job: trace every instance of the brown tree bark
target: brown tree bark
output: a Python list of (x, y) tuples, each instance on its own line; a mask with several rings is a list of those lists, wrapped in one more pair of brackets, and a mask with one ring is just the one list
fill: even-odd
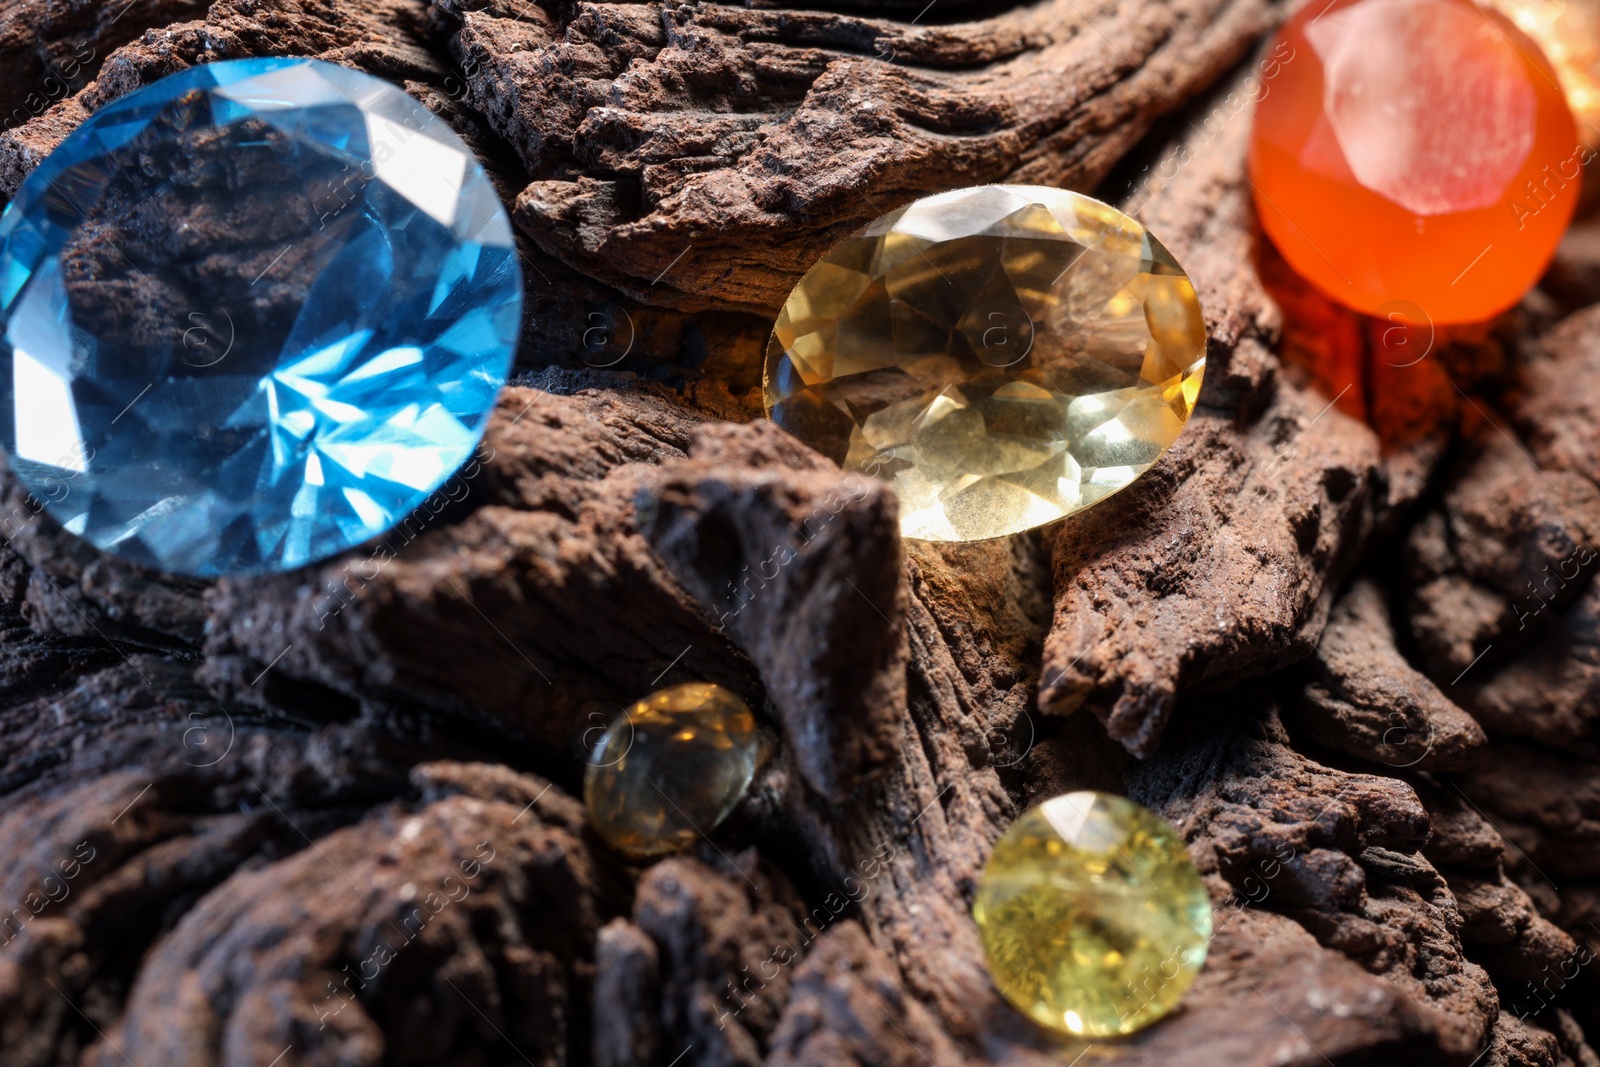
[[(1252, 99), (1271, 74), (1264, 39), (1287, 11), (1273, 0), (863, 1), (806, 6), (445, 0), (8, 0), (0, 18), (0, 197), (95, 107), (189, 64), (258, 55), (314, 55), (398, 81), (469, 140), (513, 209), (528, 281), (525, 344), (463, 498), (367, 548), (292, 575), (201, 583), (148, 574), (73, 542), (9, 481), (0, 569), (0, 956), (0, 1065), (649, 1064), (1600, 1065), (1600, 744), (1600, 584), (1600, 226), (1581, 218), (1542, 289), (1490, 327), (1437, 333), (1425, 358), (1380, 359), (1392, 338), (1299, 284), (1258, 238), (1242, 168)], [(962, 547), (900, 542), (891, 495), (817, 457), (759, 418), (759, 360), (776, 305), (812, 259), (851, 228), (923, 192), (989, 180), (1061, 184), (1128, 205), (1195, 277), (1210, 328), (1210, 367), (1198, 410), (1173, 452), (1129, 491), (1040, 533)], [(987, 849), (1025, 806), (1073, 787), (1126, 792), (1179, 827), (1212, 892), (1218, 927), (1205, 970), (1177, 1013), (1133, 1038), (1089, 1044), (1047, 1036), (1005, 1005), (991, 987), (967, 909)], [(657, 684), (700, 679), (740, 691), (772, 732), (774, 755), (732, 820), (694, 851), (639, 867), (606, 851), (575, 800), (595, 727)], [(470, 887), (418, 927), (415, 905), (450, 889)]]

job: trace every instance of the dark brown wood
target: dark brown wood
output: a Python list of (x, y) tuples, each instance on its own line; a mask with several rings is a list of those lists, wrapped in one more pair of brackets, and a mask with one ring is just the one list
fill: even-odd
[[(537, 3), (527, 0), (137, 0), (10, 0), (0, 18), (0, 197), (95, 107), (186, 65), (256, 55), (316, 55), (392, 78), (452, 123), (483, 158), (517, 221), (530, 298), (524, 348), (479, 457), (426, 508), (379, 544), (292, 575), (201, 583), (153, 576), (73, 542), (7, 479), (0, 591), (0, 1065), (819, 1064), (1598, 1065), (1600, 913), (1600, 587), (1592, 579), (1600, 546), (1600, 245), (1593, 220), (1574, 228), (1544, 289), (1490, 327), (1436, 333), (1423, 358), (1385, 359), (1392, 337), (1303, 287), (1258, 239), (1243, 171), (1250, 103), (1274, 70), (1264, 37), (1286, 12), (1270, 0), (1042, 0), (1038, 3)], [(997, 179), (1063, 184), (1127, 204), (1196, 279), (1212, 337), (1202, 405), (1174, 451), (1132, 489), (1053, 529), (968, 547), (900, 542), (893, 498), (758, 421), (760, 357), (774, 308), (809, 262), (850, 228), (925, 191)], [(1073, 787), (1125, 791), (1180, 827), (1213, 895), (1217, 930), (1205, 971), (1177, 1014), (1133, 1038), (1087, 1045), (1046, 1036), (1003, 1003), (990, 985), (967, 908), (991, 843), (1028, 804)], [(588, 831), (578, 797), (586, 749), (616, 710), (657, 686), (696, 678), (731, 686), (759, 709), (771, 756), (727, 825), (692, 852), (642, 867), (621, 862)]]

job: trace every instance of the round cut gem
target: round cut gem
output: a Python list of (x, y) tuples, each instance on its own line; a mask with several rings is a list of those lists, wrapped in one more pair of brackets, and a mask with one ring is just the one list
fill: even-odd
[(761, 745), (754, 718), (747, 705), (730, 691), (712, 684), (694, 683), (659, 690), (630, 708), (609, 726), (597, 743), (585, 773), (584, 796), (591, 823), (608, 844), (627, 855), (644, 858), (681, 850), (718, 825), (742, 798), (753, 777)]
[(777, 317), (765, 367), (765, 401), (772, 420), (844, 467), (886, 478), (898, 494), (904, 536), (937, 541), (971, 541), (1024, 531), (1077, 512), (1130, 484), (1171, 446), (1190, 416), (1202, 379), (1206, 337), (1194, 287), (1168, 251), (1135, 220), (1110, 206), (1073, 192), (1037, 186), (983, 186), (930, 196), (884, 216), (835, 247), (800, 280)]
[(1009, 1001), (1040, 1024), (1070, 1034), (1094, 1037), (1131, 1033), (1164, 1016), (1177, 1004), (1203, 965), (1213, 928), (1209, 896), (1178, 834), (1152, 812), (1125, 798), (1097, 792), (1077, 792), (1056, 797), (1023, 815), (997, 842), (982, 872), (973, 909), (994, 984)]
[(0, 438), (22, 484), (69, 530), (101, 548), (165, 570), (202, 576), (290, 569), (350, 548), (391, 528), (448, 479), (475, 449), (513, 356), (520, 323), (521, 275), (508, 218), (478, 161), (444, 122), (392, 84), (336, 65), (304, 59), (255, 59), (196, 66), (99, 109), (29, 176), (0, 220)]
[(1437, 324), (1484, 320), (1516, 303), (1542, 274), (1573, 214), (1589, 149), (1578, 143), (1573, 117), (1551, 67), (1531, 40), (1499, 13), (1463, 0), (1336, 0), (1304, 6), (1283, 28), (1273, 51), (1275, 75), (1264, 84), (1256, 109), (1249, 166), (1260, 223), (1292, 267), (1336, 300), (1370, 314), (1403, 301)]

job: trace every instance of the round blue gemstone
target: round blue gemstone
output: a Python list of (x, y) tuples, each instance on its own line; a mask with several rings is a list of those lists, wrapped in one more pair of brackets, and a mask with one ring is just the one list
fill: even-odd
[[(23, 485), (70, 531), (103, 549), (167, 571), (203, 576), (291, 569), (345, 550), (392, 528), (448, 479), (474, 451), (513, 359), (521, 318), (522, 280), (508, 217), (477, 160), (447, 125), (394, 85), (340, 66), (303, 59), (256, 59), (203, 65), (165, 79), (100, 109), (29, 176), (0, 220), (0, 442)], [(9, 538), (27, 514), (0, 515), (0, 533)]]

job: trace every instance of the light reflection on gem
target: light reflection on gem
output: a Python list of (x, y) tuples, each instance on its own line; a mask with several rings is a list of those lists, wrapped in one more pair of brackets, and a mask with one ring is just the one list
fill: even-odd
[(475, 448), (514, 353), (521, 315), (521, 273), (506, 214), (475, 156), (443, 122), (393, 84), (338, 66), (311, 60), (260, 59), (208, 64), (168, 78), (101, 108), (30, 175), (0, 221), (0, 438), (20, 479), (67, 528), (105, 549), (166, 570), (199, 575), (291, 569), (357, 545), (397, 524), (455, 471)]
[(1097, 792), (1076, 792), (1052, 798), (1021, 816), (995, 845), (981, 875), (972, 910), (996, 987), (1013, 1005), (1044, 1026), (1075, 1035), (1095, 1037), (1131, 1033), (1166, 1015), (1177, 1005), (1204, 964), (1212, 932), (1211, 900), (1195, 865), (1178, 835), (1154, 813), (1125, 798)]
[(896, 489), (905, 537), (964, 542), (1018, 532), (1067, 516), (1130, 484), (1171, 446), (1193, 409), (1204, 368), (1205, 332), (1193, 286), (1169, 254), (1135, 220), (1098, 201), (1059, 189), (1027, 186), (987, 186), (931, 196), (878, 219), (828, 253), (796, 286), (778, 317), (768, 349), (764, 394), (771, 419), (847, 469), (878, 474)]
[(641, 858), (660, 855), (688, 847), (713, 830), (734, 808), (750, 785), (760, 755), (760, 741), (753, 714), (739, 696), (715, 684), (693, 683), (657, 690), (613, 721), (597, 742), (585, 772), (584, 799), (592, 825), (611, 846), (628, 855)]

